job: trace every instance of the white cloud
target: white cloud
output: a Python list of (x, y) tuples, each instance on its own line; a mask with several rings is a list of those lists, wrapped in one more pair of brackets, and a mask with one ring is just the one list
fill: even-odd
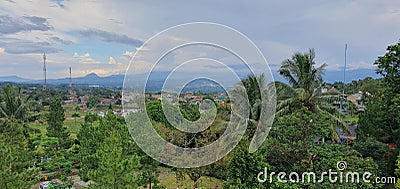
[(91, 57), (89, 53), (86, 53), (83, 55), (82, 56), (78, 55), (79, 54), (75, 52), (73, 56), (73, 58), (77, 60), (79, 64), (100, 64), (100, 61), (98, 61), (92, 58)]
[(73, 58), (78, 58), (79, 56), (79, 55), (76, 51), (73, 56)]
[[(126, 52), (122, 54), (124, 55), (122, 56), (125, 56), (129, 58), (132, 58), (134, 56), (135, 52), (124, 51)], [(137, 49), (139, 49), (138, 47)]]
[(0, 47), (0, 54), (4, 53), (5, 49)]
[(108, 64), (115, 64), (113, 65), (117, 64), (116, 60), (111, 56), (110, 55)]

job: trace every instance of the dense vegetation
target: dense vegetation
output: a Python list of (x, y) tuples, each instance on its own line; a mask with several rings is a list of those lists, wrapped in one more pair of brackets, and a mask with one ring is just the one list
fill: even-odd
[[(371, 181), (378, 177), (395, 178), (400, 176), (400, 84), (400, 43), (387, 47), (387, 53), (376, 59), (377, 73), (382, 75), (381, 79), (368, 78), (346, 84), (338, 82), (331, 84), (324, 83), (322, 79), (325, 66), (315, 67), (315, 53), (312, 49), (305, 53), (297, 53), (282, 62), (279, 72), (286, 79), (288, 84), (276, 82), (278, 104), (277, 113), (270, 134), (259, 150), (250, 154), (248, 148), (260, 119), (261, 89), (257, 86), (265, 81), (263, 76), (249, 76), (241, 82), (250, 100), (249, 107), (248, 129), (240, 142), (230, 154), (213, 164), (198, 168), (186, 169), (177, 169), (159, 163), (148, 156), (139, 148), (131, 137), (123, 117), (114, 115), (113, 109), (121, 104), (100, 107), (99, 98), (121, 97), (119, 91), (108, 89), (92, 91), (86, 112), (74, 106), (63, 107), (63, 100), (68, 99), (65, 91), (56, 89), (45, 91), (33, 90), (28, 94), (23, 93), (21, 86), (4, 85), (0, 97), (0, 188), (28, 188), (41, 181), (52, 180), (52, 188), (71, 188), (74, 183), (73, 176), (79, 175), (82, 181), (90, 181), (89, 188), (136, 188), (143, 187), (156, 188), (192, 186), (230, 188), (400, 188), (400, 179), (396, 184), (340, 182), (331, 182), (326, 178), (321, 182), (314, 183), (304, 182), (294, 182), (282, 183), (275, 177), (266, 179), (266, 182), (259, 182), (258, 175), (266, 169), (270, 172), (295, 173), (299, 175), (311, 171), (319, 175), (328, 170), (341, 171), (337, 166), (337, 162), (344, 161), (348, 164), (344, 171), (371, 172)], [(201, 133), (184, 133), (174, 128), (163, 115), (161, 100), (148, 100), (146, 103), (147, 111), (155, 128), (165, 140), (183, 147), (200, 147), (211, 143), (220, 137), (227, 127), (230, 115), (230, 105), (229, 101), (223, 105), (216, 103), (217, 115), (213, 124)], [(332, 102), (343, 100), (340, 95), (320, 93), (322, 88), (328, 86), (342, 89), (344, 86), (348, 93), (364, 91), (363, 101), (366, 107), (364, 112), (356, 112), (349, 107), (344, 115)], [(200, 116), (199, 106), (181, 102), (178, 106), (183, 116), (189, 120), (197, 120)], [(345, 119), (354, 119), (358, 126), (356, 140), (352, 143), (340, 136), (338, 129), (350, 135)], [(96, 109), (107, 110), (104, 117), (89, 112)], [(164, 182), (167, 173), (174, 173), (174, 179)], [(77, 90), (83, 96), (87, 91)]]

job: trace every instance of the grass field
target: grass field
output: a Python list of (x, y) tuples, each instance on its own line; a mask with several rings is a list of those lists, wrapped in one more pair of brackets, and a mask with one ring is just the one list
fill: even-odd
[[(65, 118), (64, 125), (68, 130), (71, 134), (72, 139), (73, 138), (76, 138), (76, 136), (79, 132), (81, 127), (81, 125), (84, 121), (84, 115), (88, 114), (83, 110), (81, 110), (77, 111), (77, 112), (81, 117), (77, 118), (73, 118), (72, 116), (73, 112), (74, 114), (76, 111), (72, 109), (68, 108), (65, 108)], [(36, 122), (31, 122), (29, 126), (34, 129), (36, 129), (40, 130), (40, 133), (44, 135), (46, 132), (47, 122), (41, 123), (38, 121), (34, 121)]]
[[(183, 180), (181, 180), (177, 182), (175, 175), (175, 173), (170, 170), (170, 169), (162, 167), (159, 168), (160, 174), (159, 179), (160, 183), (159, 184), (164, 186), (168, 189), (176, 189), (178, 185), (178, 183), (181, 189), (188, 188), (193, 188), (194, 183), (193, 182), (188, 176)], [(198, 186), (201, 188), (210, 188), (214, 189), (217, 184), (221, 189), (223, 181), (215, 178), (204, 176), (206, 177), (201, 177), (198, 182)]]

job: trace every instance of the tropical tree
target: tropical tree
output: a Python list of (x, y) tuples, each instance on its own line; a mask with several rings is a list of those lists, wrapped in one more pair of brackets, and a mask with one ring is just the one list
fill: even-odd
[[(255, 134), (257, 127), (260, 123), (260, 121), (266, 121), (260, 117), (265, 116), (272, 116), (271, 112), (262, 112), (263, 107), (271, 107), (268, 105), (274, 105), (275, 99), (274, 93), (275, 89), (273, 83), (265, 84), (265, 78), (264, 74), (259, 75), (261, 76), (251, 75), (248, 76), (235, 86), (231, 94), (234, 98), (243, 100), (236, 100), (236, 103), (242, 103), (240, 104), (235, 104), (236, 108), (240, 108), (239, 112), (243, 113), (243, 115), (248, 116), (248, 130), (246, 130), (246, 136), (251, 136)], [(264, 130), (260, 132), (265, 132)], [(247, 111), (249, 112), (242, 112)]]
[(22, 88), (20, 88), (20, 87), (16, 89), (12, 86), (8, 84), (3, 89), (2, 94), (0, 98), (1, 99), (0, 104), (0, 117), (11, 119), (13, 120), (17, 119), (19, 120), (26, 121), (28, 117), (28, 103), (30, 99), (30, 96), (29, 96), (25, 98), (22, 96)]
[(290, 113), (303, 107), (312, 112), (323, 115), (329, 116), (332, 122), (331, 128), (334, 138), (338, 139), (338, 135), (336, 129), (340, 128), (348, 133), (348, 130), (344, 123), (339, 118), (340, 113), (333, 105), (334, 100), (335, 101), (341, 100), (339, 96), (335, 95), (321, 95), (321, 88), (323, 84), (322, 76), (326, 67), (326, 63), (318, 67), (315, 67), (315, 53), (313, 49), (310, 49), (308, 53), (296, 53), (289, 59), (283, 61), (279, 70), (279, 74), (285, 78), (291, 86), (285, 84), (280, 82), (275, 83), (279, 102), (277, 106), (277, 114), (281, 115)]

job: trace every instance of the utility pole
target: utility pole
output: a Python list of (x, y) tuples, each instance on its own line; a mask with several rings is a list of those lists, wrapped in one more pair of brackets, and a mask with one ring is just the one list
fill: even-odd
[(343, 108), (343, 102), (345, 93), (345, 89), (346, 73), (347, 57), (347, 44), (345, 44), (344, 60), (343, 80), (343, 84), (342, 93), (340, 107), (340, 111), (342, 114)]
[(43, 72), (44, 76), (43, 85), (43, 90), (46, 90), (47, 88), (47, 80), (46, 76), (47, 78), (46, 73), (46, 55), (44, 52), (43, 57)]
[(72, 71), (70, 66), (69, 68), (69, 89), (70, 97), (72, 98), (73, 97), (72, 86)]

